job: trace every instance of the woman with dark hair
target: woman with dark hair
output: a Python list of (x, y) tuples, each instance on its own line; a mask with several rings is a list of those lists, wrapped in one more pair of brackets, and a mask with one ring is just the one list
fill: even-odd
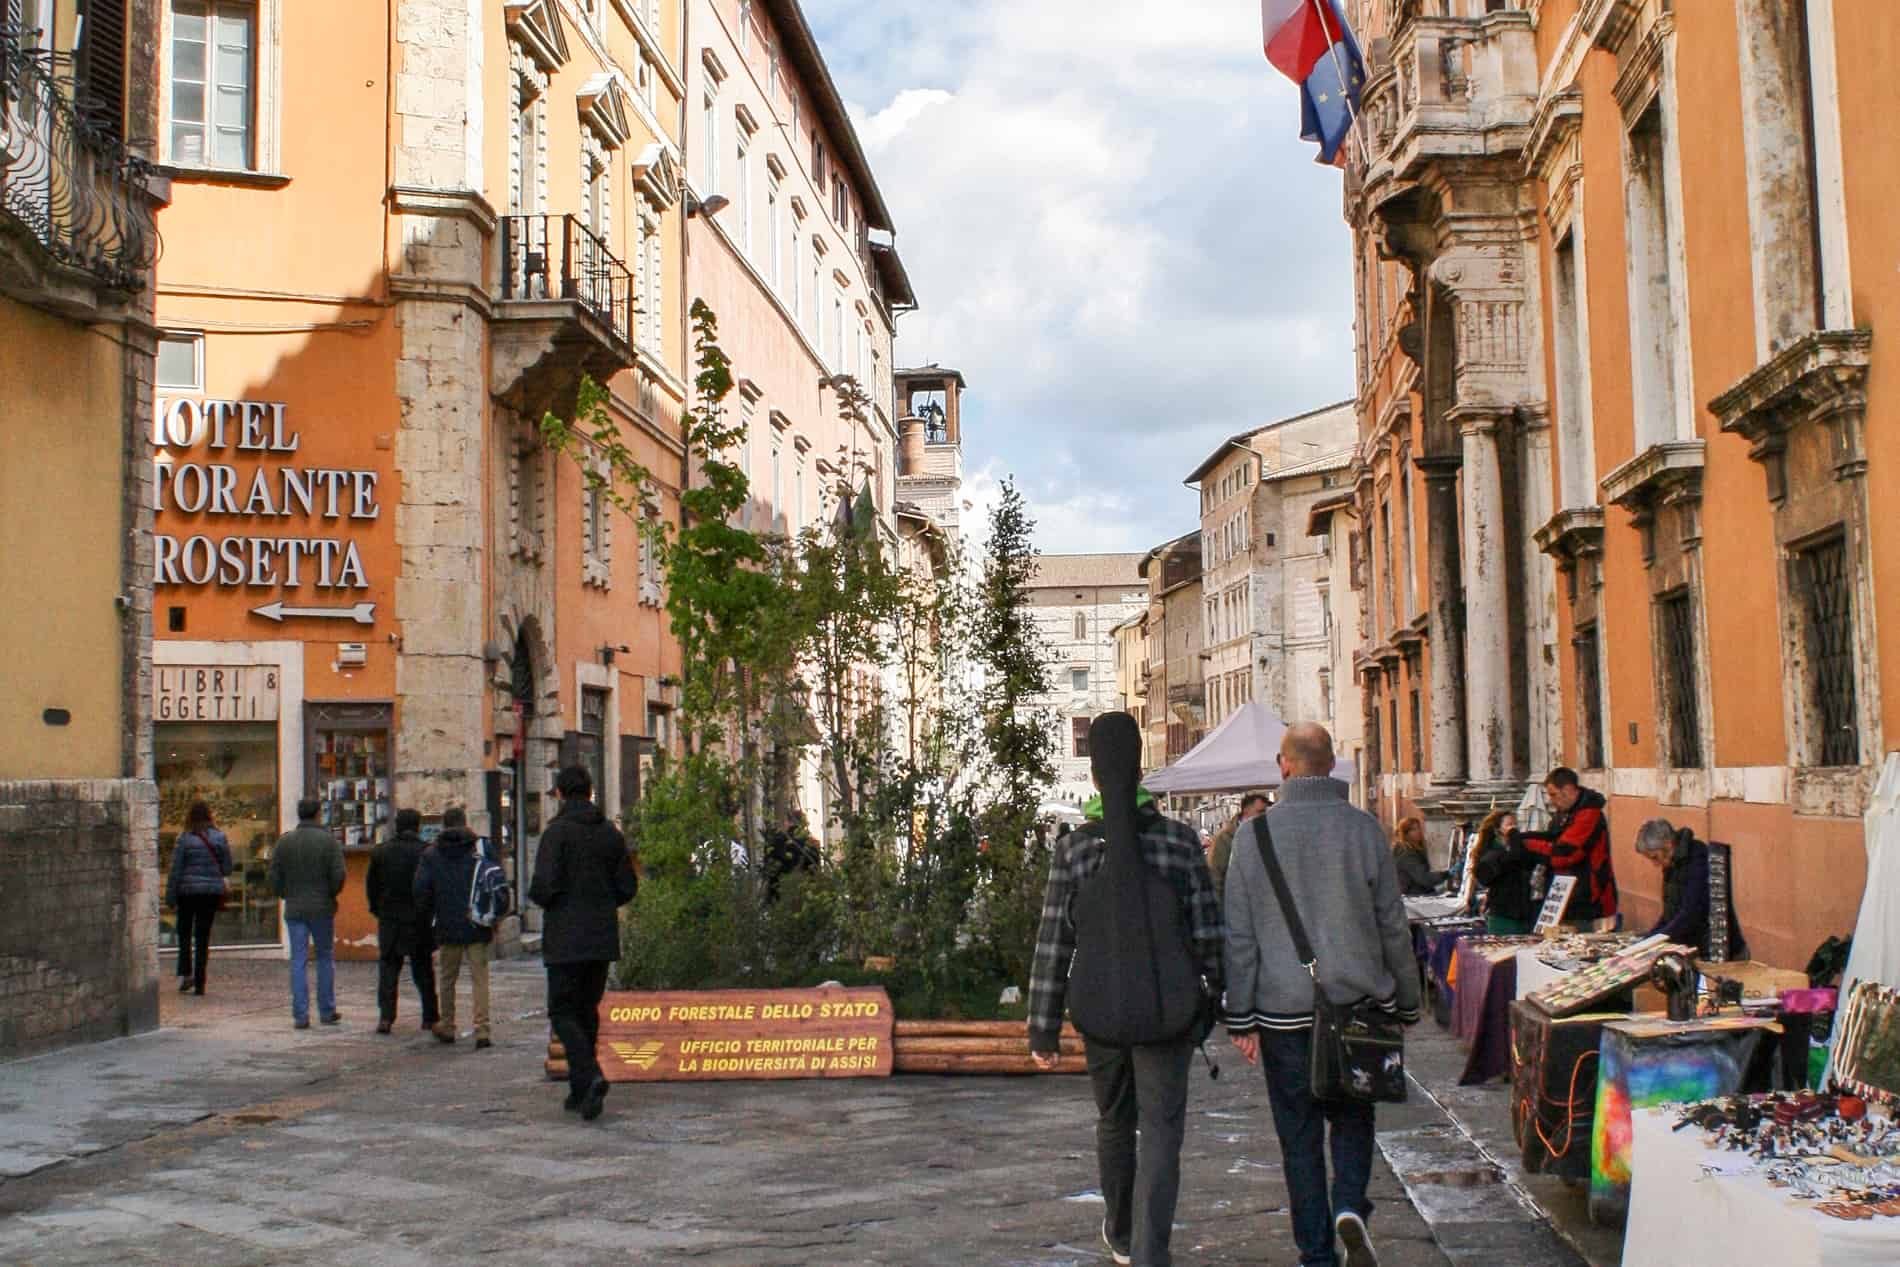
[(1487, 889), (1485, 906), (1487, 930), (1491, 935), (1520, 935), (1532, 932), (1541, 899), (1533, 892), (1533, 876), (1540, 861), (1523, 847), (1514, 813), (1508, 810), (1493, 810), (1481, 823), (1475, 848), (1474, 876)]
[(176, 841), (167, 886), (167, 901), (176, 913), (178, 948), (177, 971), (180, 992), (192, 991), (204, 995), (211, 926), (226, 894), (226, 878), (234, 868), (227, 837), (214, 826), (208, 805), (200, 800), (188, 809), (185, 828)]
[(1428, 857), (1423, 821), (1418, 816), (1408, 816), (1399, 822), (1392, 841), (1392, 852), (1399, 879), (1401, 896), (1426, 896), (1437, 892), (1445, 873), (1432, 871)]

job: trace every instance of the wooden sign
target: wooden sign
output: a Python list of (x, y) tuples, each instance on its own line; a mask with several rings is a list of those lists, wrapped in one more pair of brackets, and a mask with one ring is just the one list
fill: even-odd
[(609, 992), (601, 1003), (597, 1060), (609, 1082), (884, 1077), (893, 1073), (894, 1012), (882, 988), (819, 988), (809, 990)]
[(1558, 926), (1561, 922), (1577, 882), (1577, 875), (1565, 875), (1554, 878), (1534, 924), (1534, 932), (1541, 934)]

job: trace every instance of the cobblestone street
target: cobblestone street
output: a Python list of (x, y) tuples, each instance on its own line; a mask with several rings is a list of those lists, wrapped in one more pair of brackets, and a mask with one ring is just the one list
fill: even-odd
[[(602, 1122), (585, 1127), (560, 1109), (561, 1090), (538, 1077), (544, 1041), (538, 961), (512, 960), (495, 969), (496, 1048), (477, 1054), (465, 1040), (446, 1050), (418, 1033), (409, 1014), (390, 1038), (373, 1034), (373, 965), (339, 964), (342, 1029), (290, 1030), (279, 962), (217, 960), (207, 999), (167, 994), (162, 1031), (4, 1066), (0, 1087), (0, 1262), (32, 1264), (440, 1264), (504, 1254), (510, 1263), (905, 1264), (940, 1263), (1065, 1265), (1107, 1262), (1098, 1238), (1090, 1108), (1083, 1079), (956, 1079), (616, 1086)], [(1276, 1143), (1267, 1121), (1264, 1089), (1227, 1048), (1217, 1083), (1196, 1070), (1175, 1256), (1183, 1265), (1293, 1262)], [(1403, 1267), (1459, 1261), (1500, 1262), (1497, 1246), (1523, 1244), (1511, 1262), (1548, 1262), (1531, 1248), (1549, 1231), (1519, 1212), (1515, 1228), (1440, 1225), (1453, 1251), (1449, 1260), (1383, 1161), (1373, 1183), (1383, 1263)], [(1433, 1127), (1429, 1100), (1381, 1114), (1395, 1137)]]

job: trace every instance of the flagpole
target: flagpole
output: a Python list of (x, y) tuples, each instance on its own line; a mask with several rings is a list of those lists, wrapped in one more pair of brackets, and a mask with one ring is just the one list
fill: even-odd
[(1353, 104), (1351, 91), (1339, 55), (1336, 40), (1327, 19), (1328, 0), (1310, 0), (1319, 19), (1323, 35), (1328, 41), (1328, 51), (1333, 62), (1349, 118), (1349, 129), (1357, 139), (1363, 160), (1369, 169), (1371, 163), (1370, 151), (1364, 135), (1357, 126), (1360, 116)]

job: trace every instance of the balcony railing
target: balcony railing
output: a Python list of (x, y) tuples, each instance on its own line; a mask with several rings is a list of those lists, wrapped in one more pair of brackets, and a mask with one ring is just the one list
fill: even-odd
[(574, 216), (541, 214), (502, 217), (503, 255), (502, 299), (507, 300), (572, 300), (610, 329), (617, 340), (631, 346), (634, 338), (634, 283), (631, 271), (610, 252), (604, 242)]
[(143, 289), (158, 251), (149, 184), (156, 170), (75, 106), (70, 57), (28, 46), (21, 31), (0, 24), (0, 213), (18, 224), (54, 262), (84, 273), (107, 290), (133, 293)]

